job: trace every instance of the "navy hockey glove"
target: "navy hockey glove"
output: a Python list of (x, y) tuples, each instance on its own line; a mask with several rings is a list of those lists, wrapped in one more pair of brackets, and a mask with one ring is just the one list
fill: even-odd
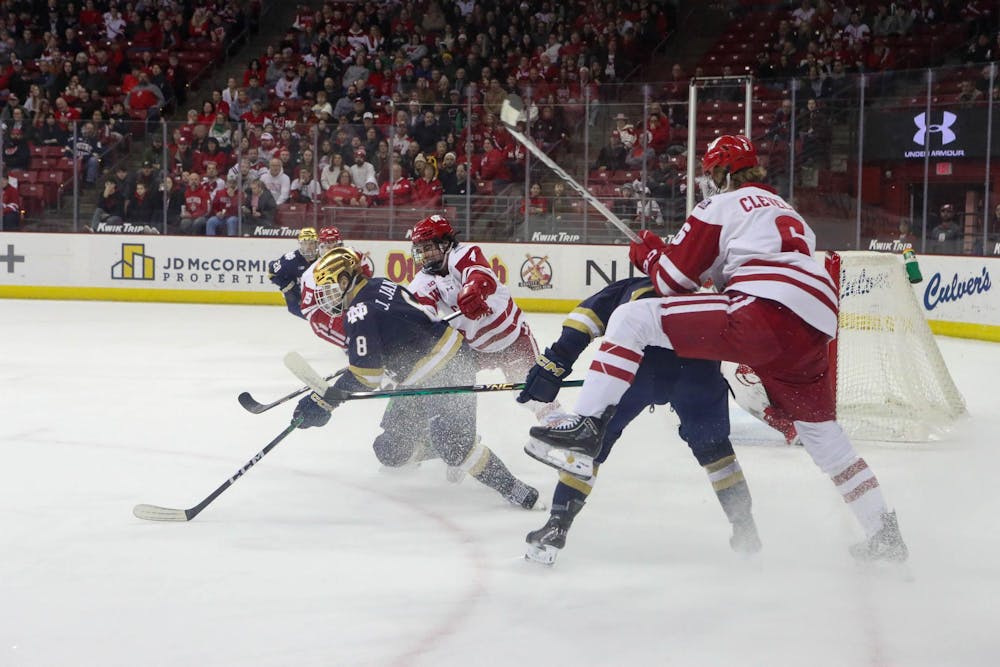
[(333, 388), (329, 388), (324, 396), (313, 391), (299, 401), (293, 415), (293, 419), (303, 419), (298, 428), (306, 428), (324, 426), (328, 423), (332, 411), (342, 402), (335, 397), (338, 392)]
[(547, 348), (543, 354), (538, 356), (536, 363), (528, 372), (525, 382), (525, 387), (517, 397), (517, 401), (523, 403), (533, 400), (545, 403), (552, 402), (556, 397), (561, 387), (562, 380), (570, 374), (572, 367), (553, 352), (551, 348)]

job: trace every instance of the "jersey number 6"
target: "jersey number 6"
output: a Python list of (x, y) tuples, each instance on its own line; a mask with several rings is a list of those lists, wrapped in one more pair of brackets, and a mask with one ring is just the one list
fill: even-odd
[(782, 241), (781, 246), (781, 252), (795, 252), (809, 256), (811, 254), (806, 241), (804, 223), (796, 217), (785, 215), (780, 215), (775, 220), (775, 224), (779, 232)]

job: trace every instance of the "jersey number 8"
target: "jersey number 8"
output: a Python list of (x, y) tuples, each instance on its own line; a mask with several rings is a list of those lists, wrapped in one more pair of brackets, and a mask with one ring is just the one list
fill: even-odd
[(367, 353), (367, 342), (365, 336), (356, 336), (355, 339), (355, 346), (356, 352), (358, 356), (365, 356)]

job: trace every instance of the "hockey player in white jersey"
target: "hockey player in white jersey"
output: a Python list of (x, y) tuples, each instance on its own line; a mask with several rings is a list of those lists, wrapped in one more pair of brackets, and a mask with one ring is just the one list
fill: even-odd
[[(421, 269), (407, 287), (421, 302), (445, 313), (461, 311), (462, 315), (451, 321), (451, 326), (461, 332), (469, 345), (476, 353), (481, 368), (500, 368), (508, 382), (521, 382), (534, 365), (539, 353), (537, 344), (520, 307), (513, 301), (509, 289), (497, 278), (479, 245), (457, 242), (455, 231), (445, 216), (433, 215), (419, 221), (411, 231), (412, 253), (415, 265)], [(526, 404), (542, 424), (560, 414), (558, 403), (530, 401)]]
[[(303, 272), (300, 282), (301, 297), (300, 302), (300, 311), (318, 337), (343, 349), (347, 347), (342, 314), (331, 315), (319, 307), (316, 296), (317, 288), (313, 271), (318, 259)], [(318, 257), (320, 258), (333, 248), (344, 246), (342, 236), (337, 228), (333, 226), (321, 227), (318, 233)], [(359, 256), (361, 271), (367, 277), (372, 277), (375, 267), (368, 255)]]
[[(829, 366), (829, 342), (837, 335), (838, 294), (830, 277), (814, 257), (815, 235), (799, 214), (770, 187), (760, 184), (767, 172), (759, 165), (755, 146), (744, 136), (724, 135), (711, 142), (701, 163), (711, 185), (720, 191), (698, 205), (669, 245), (653, 233), (645, 232), (630, 247), (630, 260), (650, 277), (661, 298), (636, 301), (616, 309), (607, 326), (605, 338), (587, 374), (572, 417), (551, 428), (533, 427), (530, 433), (536, 453), (542, 450), (545, 463), (586, 477), (590, 475), (588, 464), (598, 455), (608, 421), (635, 374), (648, 345), (674, 349), (679, 356), (746, 363), (754, 369), (775, 406), (793, 419), (801, 441), (819, 468), (829, 476), (866, 533), (867, 539), (850, 549), (858, 560), (904, 561), (909, 556), (893, 511), (889, 512), (877, 478), (836, 421), (833, 379)], [(695, 293), (707, 278), (713, 281), (720, 293)]]

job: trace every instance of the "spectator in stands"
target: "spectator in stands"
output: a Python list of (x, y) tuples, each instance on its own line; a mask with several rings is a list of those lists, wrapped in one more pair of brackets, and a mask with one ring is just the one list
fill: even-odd
[(117, 182), (112, 178), (105, 181), (103, 191), (99, 198), (90, 223), (90, 231), (101, 231), (100, 224), (117, 225), (122, 224), (125, 214), (125, 199), (122, 193), (118, 191)]
[(610, 139), (608, 144), (601, 148), (594, 168), (612, 171), (626, 169), (626, 162), (627, 150), (622, 143), (620, 131), (614, 130), (611, 134)]
[(957, 220), (957, 217), (953, 206), (946, 203), (940, 207), (939, 223), (931, 229), (927, 239), (941, 243), (960, 241), (963, 237), (963, 231)]
[(148, 132), (152, 129), (151, 125), (159, 120), (162, 107), (165, 103), (165, 98), (161, 89), (150, 81), (147, 72), (139, 72), (138, 83), (128, 92), (123, 101), (125, 107), (133, 117), (146, 119), (146, 128)]
[(852, 11), (849, 22), (843, 31), (844, 38), (847, 40), (848, 44), (863, 43), (867, 42), (871, 34), (869, 26), (861, 20), (861, 15), (856, 11)]
[(367, 161), (367, 153), (364, 148), (358, 148), (353, 151), (354, 161), (348, 168), (353, 184), (361, 190), (366, 183), (372, 180), (376, 180), (376, 175), (374, 165)]
[(976, 88), (974, 84), (971, 80), (963, 80), (960, 84), (960, 91), (957, 98), (963, 107), (970, 107), (983, 100), (984, 97), (983, 92)]
[(196, 172), (187, 173), (187, 180), (183, 198), (184, 204), (180, 214), (180, 233), (188, 235), (201, 235), (205, 233), (207, 219), (210, 213), (211, 201), (211, 194), (202, 182), (201, 176)]
[(134, 192), (135, 180), (130, 173), (127, 164), (123, 161), (118, 164), (111, 179), (115, 184), (118, 192), (126, 203), (131, 196)]
[(430, 208), (436, 208), (441, 206), (443, 194), (443, 186), (437, 175), (434, 165), (424, 161), (421, 171), (421, 176), (414, 181), (414, 196), (413, 201), (414, 205)]
[(832, 94), (833, 86), (832, 80), (828, 76), (823, 76), (817, 66), (813, 66), (809, 68), (807, 76), (800, 86), (803, 91), (812, 98), (817, 100), (829, 98)]
[(65, 155), (77, 159), (78, 169), (82, 166), (85, 186), (92, 186), (96, 184), (100, 168), (100, 156), (102, 152), (102, 147), (97, 139), (93, 123), (87, 121), (81, 125), (79, 134), (75, 140), (70, 136), (68, 146), (64, 149)]
[(363, 207), (367, 206), (366, 198), (362, 195), (362, 191), (354, 185), (351, 181), (350, 173), (346, 170), (342, 170), (339, 174), (338, 181), (325, 190), (323, 194), (323, 200), (327, 203), (336, 206), (359, 206)]
[(206, 223), (206, 234), (210, 236), (218, 235), (219, 230), (224, 227), (228, 236), (237, 236), (239, 225), (239, 211), (242, 198), (239, 191), (237, 179), (229, 176), (226, 180), (225, 187), (217, 191), (212, 198), (211, 214)]
[(830, 124), (826, 115), (819, 106), (815, 98), (808, 98), (806, 108), (797, 120), (797, 130), (802, 143), (802, 165), (807, 166), (826, 166), (831, 136)]
[(125, 200), (124, 217), (126, 221), (135, 225), (149, 228), (147, 231), (155, 228), (157, 209), (153, 194), (154, 190), (149, 190), (144, 182), (139, 181), (135, 185), (134, 190), (129, 198)]
[(20, 127), (15, 127), (5, 133), (3, 139), (3, 170), (16, 169), (28, 169), (30, 161), (30, 148), (27, 140), (24, 135), (24, 129)]
[(243, 200), (242, 207), (244, 221), (253, 225), (273, 225), (277, 207), (274, 199), (270, 192), (259, 179), (252, 179), (250, 183), (250, 194)]
[(522, 223), (527, 215), (530, 221), (536, 223), (540, 222), (548, 215), (549, 209), (549, 202), (542, 194), (542, 189), (540, 183), (532, 183), (529, 190), (529, 197), (521, 202), (519, 209), (519, 216), (515, 223)]
[(273, 157), (269, 160), (267, 172), (260, 175), (259, 179), (272, 196), (276, 206), (280, 206), (287, 201), (290, 195), (290, 179), (284, 172), (281, 160), (277, 157)]
[(476, 195), (478, 191), (478, 185), (476, 179), (470, 178), (467, 163), (456, 163), (456, 168), (453, 191), (445, 191), (446, 195), (464, 196), (467, 195)]
[(816, 10), (813, 6), (811, 0), (803, 0), (800, 6), (793, 11), (791, 16), (796, 26), (802, 28), (807, 28), (816, 15)]
[(342, 153), (334, 151), (331, 155), (329, 160), (323, 168), (321, 173), (320, 182), (322, 189), (326, 190), (340, 182), (340, 175), (341, 171), (349, 173), (345, 167)]
[(390, 179), (382, 184), (375, 199), (377, 204), (383, 206), (406, 206), (412, 202), (413, 194), (413, 188), (411, 180), (405, 177), (401, 163), (393, 163), (390, 168)]
[(313, 179), (311, 170), (300, 166), (296, 180), (292, 180), (289, 201), (293, 203), (306, 204), (320, 203), (323, 193), (319, 181)]
[(494, 191), (498, 192), (511, 182), (511, 175), (507, 163), (506, 151), (501, 148), (492, 136), (486, 136), (482, 143), (482, 154), (473, 160), (473, 176), (479, 180), (493, 182)]
[(3, 202), (2, 209), (2, 218), (0, 218), (0, 231), (16, 231), (20, 229), (21, 225), (21, 203), (19, 191), (14, 185), (10, 183), (6, 169), (0, 172), (0, 198)]
[(280, 99), (298, 99), (299, 95), (298, 88), (300, 79), (293, 66), (289, 65), (284, 68), (284, 75), (275, 83), (274, 88), (275, 96)]

